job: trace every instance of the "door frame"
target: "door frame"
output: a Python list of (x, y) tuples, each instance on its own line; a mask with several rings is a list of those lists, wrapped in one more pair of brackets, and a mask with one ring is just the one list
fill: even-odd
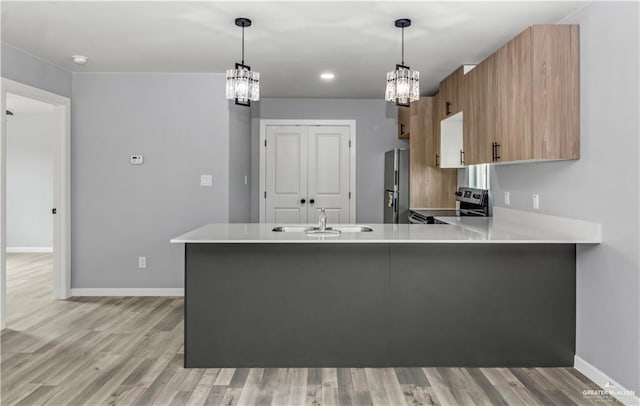
[(53, 217), (53, 249), (54, 253), (53, 276), (53, 295), (55, 299), (66, 299), (70, 297), (70, 288), (71, 276), (70, 265), (71, 251), (70, 236), (71, 176), (70, 167), (71, 153), (70, 130), (71, 102), (69, 98), (2, 77), (0, 96), (2, 129), (0, 143), (0, 328), (5, 328), (6, 322), (6, 188), (7, 135), (6, 94), (10, 93), (38, 100), (55, 106), (55, 111), (58, 118), (58, 130), (56, 136), (55, 167), (54, 172), (54, 206), (57, 212)]
[(349, 223), (356, 223), (356, 147), (356, 120), (324, 120), (302, 119), (260, 119), (260, 143), (259, 166), (259, 222), (264, 224), (266, 217), (266, 206), (265, 202), (266, 184), (266, 153), (265, 149), (266, 137), (266, 128), (269, 126), (345, 126), (349, 127), (349, 142), (350, 140), (349, 157), (350, 164), (349, 173), (349, 189), (351, 193), (351, 197), (349, 200)]

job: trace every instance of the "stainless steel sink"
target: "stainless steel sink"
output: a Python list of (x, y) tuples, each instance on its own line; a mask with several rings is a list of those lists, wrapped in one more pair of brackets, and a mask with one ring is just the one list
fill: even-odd
[(340, 231), (346, 233), (354, 233), (367, 232), (371, 232), (374, 230), (370, 227), (366, 226), (338, 226), (334, 227), (330, 227), (326, 228), (329, 229)]
[(323, 230), (319, 228), (314, 227), (304, 232), (307, 236), (322, 237), (328, 236), (331, 237), (339, 236), (341, 233), (341, 231), (333, 229), (329, 227)]
[(315, 227), (303, 226), (277, 226), (272, 229), (272, 231), (277, 232), (305, 232), (314, 228)]
[(273, 232), (294, 232), (305, 233), (308, 235), (315, 235), (319, 236), (324, 235), (338, 235), (341, 233), (350, 233), (371, 232), (374, 230), (370, 227), (353, 225), (355, 226), (345, 225), (347, 226), (338, 226), (328, 227), (324, 230), (322, 230), (318, 227), (308, 226), (277, 226), (272, 229)]

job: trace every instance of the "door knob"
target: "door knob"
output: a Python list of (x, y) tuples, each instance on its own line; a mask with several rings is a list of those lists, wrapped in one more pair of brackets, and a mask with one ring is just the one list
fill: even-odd
[(315, 202), (315, 200), (314, 199), (310, 199), (309, 202), (310, 204), (314, 204)]
[(305, 204), (306, 202), (306, 200), (305, 199), (301, 199), (300, 202), (301, 204)]

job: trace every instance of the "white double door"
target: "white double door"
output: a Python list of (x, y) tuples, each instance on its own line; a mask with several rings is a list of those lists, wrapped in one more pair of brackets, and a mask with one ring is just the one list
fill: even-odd
[(266, 127), (266, 143), (265, 148), (266, 170), (265, 221), (271, 223), (313, 223), (317, 221), (320, 208), (326, 208), (328, 223), (350, 223), (350, 126), (325, 126), (279, 125)]

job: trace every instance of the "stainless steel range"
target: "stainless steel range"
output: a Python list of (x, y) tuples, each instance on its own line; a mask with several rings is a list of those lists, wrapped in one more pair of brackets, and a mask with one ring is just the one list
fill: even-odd
[(411, 213), (409, 217), (409, 224), (448, 224), (435, 218), (435, 216), (457, 216), (458, 212), (455, 210), (411, 210)]
[(459, 187), (455, 194), (456, 200), (460, 202), (460, 216), (482, 216), (486, 217), (489, 216), (489, 197), (488, 190), (465, 187)]
[(466, 187), (460, 187), (455, 193), (455, 199), (460, 202), (460, 207), (459, 211), (455, 210), (412, 210), (409, 219), (409, 223), (414, 224), (446, 224), (435, 217), (466, 216), (489, 216), (489, 195), (488, 190)]

